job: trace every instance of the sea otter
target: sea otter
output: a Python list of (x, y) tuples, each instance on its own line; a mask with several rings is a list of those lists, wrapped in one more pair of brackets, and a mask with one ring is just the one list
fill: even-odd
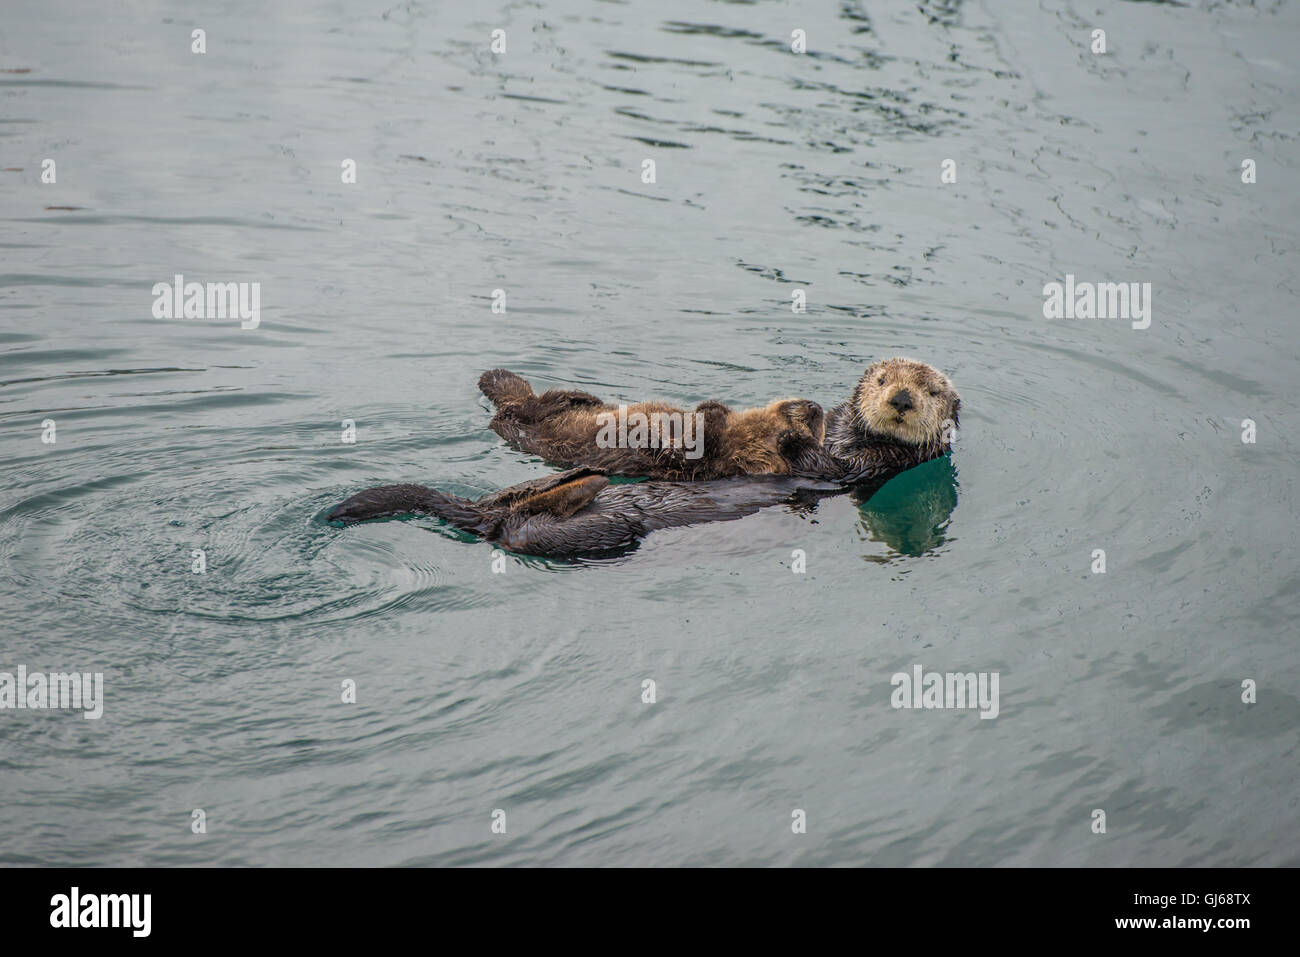
[(897, 356), (869, 365), (848, 401), (837, 406), (828, 414), (824, 444), (818, 448), (801, 447), (791, 473), (848, 484), (871, 483), (877, 485), (901, 472), (949, 452), (959, 416), (961, 398), (945, 375), (926, 363)]
[(819, 495), (842, 493), (844, 487), (779, 476), (757, 476), (689, 483), (658, 481), (612, 485), (604, 469), (583, 467), (530, 480), (473, 501), (419, 485), (391, 485), (364, 490), (343, 502), (327, 514), (327, 521), (347, 524), (405, 514), (431, 514), (514, 553), (553, 558), (572, 558), (627, 549), (654, 529), (741, 518), (769, 505), (815, 501)]
[[(653, 529), (740, 518), (772, 504), (816, 501), (819, 497), (851, 491), (859, 504), (893, 476), (948, 452), (961, 400), (946, 377), (925, 363), (896, 357), (869, 366), (849, 399), (829, 414), (823, 443), (779, 433), (788, 474), (742, 476), (694, 482), (656, 481), (610, 486), (606, 468), (582, 467), (522, 483), (473, 501), (419, 485), (384, 486), (359, 492), (332, 510), (326, 519), (344, 524), (410, 513), (432, 514), (511, 551), (546, 557), (567, 558), (628, 548)], [(523, 401), (549, 402), (538, 418), (546, 440), (539, 442), (529, 423), (511, 417), (518, 444), (530, 452), (553, 447), (557, 432), (550, 431), (572, 397), (579, 396), (577, 408), (604, 404), (584, 393), (548, 393), (538, 398), (521, 378), (498, 371), (489, 375), (510, 376), (512, 392)], [(595, 442), (577, 445), (574, 454), (589, 455)], [(495, 379), (483, 390), (491, 399), (495, 390)]]
[(537, 396), (528, 381), (508, 370), (494, 369), (481, 374), (479, 388), (498, 410), (489, 426), (509, 443), (559, 465), (580, 465), (607, 470), (608, 474), (685, 481), (703, 481), (750, 474), (790, 474), (792, 460), (814, 453), (825, 438), (825, 417), (821, 406), (811, 400), (794, 398), (776, 400), (765, 407), (734, 411), (716, 400), (702, 403), (692, 412), (657, 401), (615, 406), (583, 391), (554, 389)]
[[(615, 409), (588, 393), (554, 389), (538, 397), (524, 379), (504, 370), (489, 370), (480, 379), (480, 388), (499, 408), (490, 427), (513, 445), (563, 465), (607, 468), (614, 474), (689, 481), (747, 474), (787, 474), (848, 484), (881, 484), (892, 476), (948, 452), (960, 409), (960, 397), (944, 374), (920, 361), (895, 356), (869, 365), (849, 398), (823, 419), (820, 405), (805, 399), (778, 400), (765, 408), (736, 413), (713, 401), (696, 408), (705, 415), (705, 454), (693, 463), (679, 449), (599, 447), (597, 416)], [(679, 411), (656, 403), (642, 403), (626, 409)], [(810, 441), (824, 429), (824, 441)]]

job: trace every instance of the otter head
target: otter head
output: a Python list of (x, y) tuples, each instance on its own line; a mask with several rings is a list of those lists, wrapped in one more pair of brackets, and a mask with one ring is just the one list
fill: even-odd
[(766, 410), (778, 420), (787, 423), (790, 428), (800, 433), (807, 433), (820, 445), (825, 439), (825, 412), (818, 403), (806, 399), (792, 398), (774, 401)]
[(947, 447), (951, 430), (957, 426), (960, 397), (947, 378), (941, 372), (922, 362), (896, 357), (875, 363), (868, 367), (858, 385), (853, 398), (854, 413), (870, 438), (885, 439), (909, 445)]
[(824, 411), (818, 403), (808, 399), (790, 398), (777, 400), (764, 407), (750, 409), (729, 415), (727, 425), (728, 456), (739, 474), (789, 474), (793, 461), (807, 445), (820, 447), (825, 439), (826, 426)]

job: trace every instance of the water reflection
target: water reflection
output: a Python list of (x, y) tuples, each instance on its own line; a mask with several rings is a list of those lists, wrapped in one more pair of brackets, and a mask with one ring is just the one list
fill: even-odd
[(947, 542), (947, 533), (957, 501), (957, 471), (950, 458), (945, 456), (909, 470), (877, 488), (865, 487), (855, 490), (850, 497), (859, 507), (859, 523), (869, 541), (886, 543), (897, 554), (918, 557), (934, 551)]

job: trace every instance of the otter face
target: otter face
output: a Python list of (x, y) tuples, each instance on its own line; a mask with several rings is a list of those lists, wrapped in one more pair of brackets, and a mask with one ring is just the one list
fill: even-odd
[(900, 357), (895, 357), (875, 363), (866, 370), (856, 390), (854, 401), (857, 413), (870, 435), (885, 437), (911, 445), (947, 444), (949, 429), (957, 425), (960, 398), (945, 375), (925, 363)]

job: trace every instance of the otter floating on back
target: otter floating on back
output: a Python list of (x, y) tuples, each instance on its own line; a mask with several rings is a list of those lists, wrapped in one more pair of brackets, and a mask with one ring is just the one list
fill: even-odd
[(431, 514), (508, 551), (541, 557), (571, 558), (627, 549), (655, 529), (742, 518), (766, 506), (844, 491), (833, 484), (810, 490), (807, 482), (780, 476), (737, 478), (694, 483), (656, 481), (613, 485), (602, 469), (579, 468), (521, 483), (473, 501), (419, 485), (397, 485), (369, 489), (351, 497), (330, 512), (327, 520), (346, 524), (403, 514)]
[[(397, 485), (372, 488), (351, 497), (331, 511), (326, 520), (348, 523), (412, 513), (431, 514), (511, 551), (544, 557), (567, 558), (627, 548), (655, 529), (740, 518), (767, 506), (853, 491), (860, 502), (895, 475), (948, 452), (961, 400), (943, 373), (915, 360), (892, 358), (869, 366), (848, 401), (831, 410), (820, 445), (780, 418), (791, 413), (764, 411), (766, 426), (758, 431), (765, 455), (774, 449), (785, 458), (786, 475), (752, 475), (694, 482), (657, 481), (611, 486), (605, 468), (581, 461), (583, 467), (525, 482), (473, 501), (419, 485)], [(606, 452), (625, 454), (615, 463), (630, 467), (637, 449), (602, 449), (595, 444), (593, 407), (606, 408), (594, 395), (553, 390), (538, 398), (525, 380), (503, 370), (492, 370), (479, 380), (483, 391), (499, 405), (512, 408), (512, 415), (494, 417), (493, 428), (525, 451), (552, 455), (563, 447), (567, 456), (601, 461)], [(716, 444), (709, 468), (743, 459), (720, 455)], [(679, 467), (675, 461), (660, 461), (665, 470)], [(594, 430), (575, 432), (575, 420)], [(572, 419), (566, 414), (573, 409), (585, 410)], [(816, 407), (815, 430), (820, 424), (820, 405)], [(730, 439), (753, 433), (736, 430)]]

